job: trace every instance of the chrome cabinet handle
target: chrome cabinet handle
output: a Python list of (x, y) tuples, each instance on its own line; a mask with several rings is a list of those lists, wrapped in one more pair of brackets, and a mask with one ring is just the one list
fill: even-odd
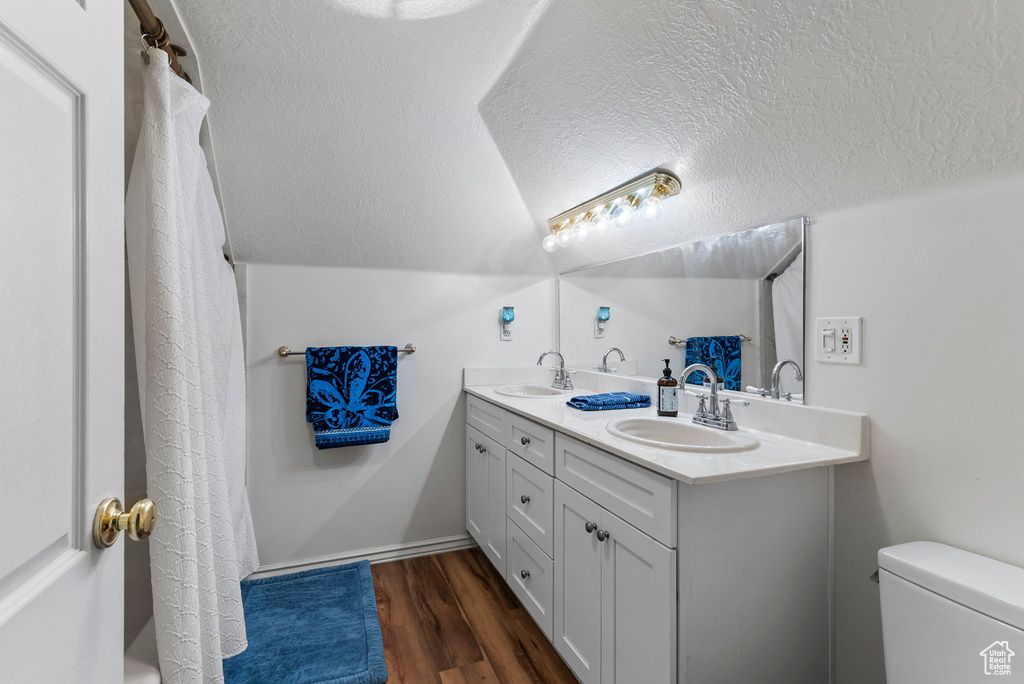
[(596, 523), (593, 523), (589, 521), (585, 523), (585, 529), (588, 534), (592, 533), (596, 530), (597, 526)]
[(596, 535), (598, 540), (602, 542), (606, 541), (610, 536), (610, 532), (603, 530), (598, 530)]
[(530, 576), (530, 571), (525, 569), (523, 570), (522, 570), (520, 574), (521, 576), (524, 580), (529, 578)]
[(522, 495), (520, 498), (522, 504), (526, 504), (530, 502), (531, 500), (530, 496), (526, 495)]
[(523, 437), (521, 438), (520, 443), (525, 446), (529, 445), (531, 441), (529, 437)]
[(482, 452), (482, 445), (478, 443), (477, 442), (474, 446), (475, 448), (478, 452)]

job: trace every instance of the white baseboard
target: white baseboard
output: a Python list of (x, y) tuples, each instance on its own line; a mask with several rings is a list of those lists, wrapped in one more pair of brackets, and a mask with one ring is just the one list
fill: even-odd
[(378, 563), (435, 554), (474, 547), (476, 543), (468, 533), (464, 534), (367, 549), (358, 550), (310, 559), (262, 565), (246, 579), (254, 579), (284, 574), (317, 568), (367, 560), (371, 563)]

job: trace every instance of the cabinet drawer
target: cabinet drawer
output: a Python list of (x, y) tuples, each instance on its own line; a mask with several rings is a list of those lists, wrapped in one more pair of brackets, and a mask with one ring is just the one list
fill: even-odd
[(467, 423), (495, 441), (504, 446), (506, 431), (506, 411), (472, 395), (467, 395)]
[(508, 439), (507, 448), (549, 475), (554, 475), (554, 431), (514, 414), (508, 413), (507, 420)]
[(553, 628), (552, 608), (553, 604), (553, 562), (513, 521), (507, 520), (508, 564), (508, 584), (549, 641), (552, 640)]
[(635, 527), (671, 548), (676, 546), (677, 491), (674, 481), (559, 433), (556, 438), (556, 477)]
[(507, 516), (524, 532), (549, 556), (553, 556), (553, 478), (514, 454), (509, 453), (507, 459), (506, 481), (507, 493)]

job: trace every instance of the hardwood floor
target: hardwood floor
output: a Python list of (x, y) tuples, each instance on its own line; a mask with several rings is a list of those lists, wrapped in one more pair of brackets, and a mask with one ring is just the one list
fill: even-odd
[(374, 565), (372, 571), (389, 676), (388, 684), (463, 684), (485, 682), (501, 684), (576, 684), (575, 678), (479, 548)]

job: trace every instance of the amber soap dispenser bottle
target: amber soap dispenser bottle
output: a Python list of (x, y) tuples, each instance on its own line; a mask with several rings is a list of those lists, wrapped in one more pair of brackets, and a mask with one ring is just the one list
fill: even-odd
[(659, 416), (677, 417), (678, 413), (678, 381), (672, 377), (672, 371), (670, 367), (670, 359), (664, 359), (665, 367), (663, 371), (663, 376), (657, 381), (658, 391), (658, 399), (657, 412)]

